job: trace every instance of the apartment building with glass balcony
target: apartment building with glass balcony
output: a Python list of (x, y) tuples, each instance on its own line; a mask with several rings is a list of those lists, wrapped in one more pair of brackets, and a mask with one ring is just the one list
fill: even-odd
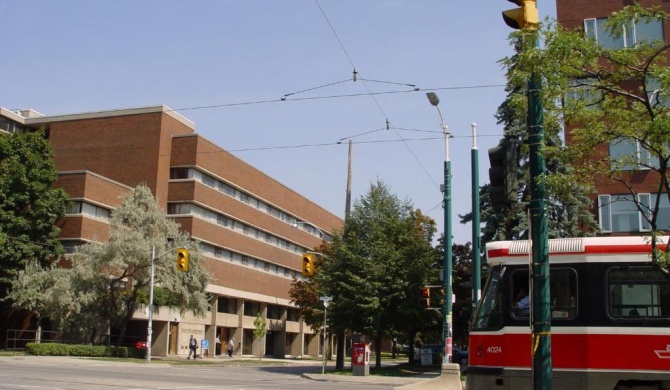
[[(621, 170), (631, 172), (630, 182), (635, 193), (631, 194), (629, 189), (621, 183), (602, 177), (594, 178), (595, 192), (592, 197), (594, 204), (593, 213), (597, 218), (603, 235), (634, 235), (647, 234), (652, 228), (635, 203), (652, 208), (657, 199), (659, 178), (657, 173), (647, 166), (658, 166), (658, 161), (635, 140), (620, 138), (606, 144), (599, 145), (595, 153), (600, 156), (607, 156), (610, 162), (629, 161)], [(629, 0), (556, 0), (557, 20), (563, 27), (570, 29), (582, 28), (587, 38), (593, 38), (603, 47), (609, 49), (632, 47), (637, 43), (644, 40), (649, 41), (660, 40), (670, 43), (670, 30), (661, 19), (631, 21), (627, 26), (621, 26), (621, 37), (613, 37), (605, 28), (605, 22), (612, 13), (634, 3)], [(670, 230), (670, 203), (665, 193), (659, 200), (659, 211), (657, 225), (660, 229)], [(658, 6), (670, 12), (670, 2), (663, 0), (640, 0), (640, 6)], [(571, 126), (566, 126), (566, 144), (571, 142)], [(634, 203), (633, 195), (637, 198)]]
[[(119, 197), (142, 182), (151, 189), (162, 208), (200, 245), (206, 257), (206, 266), (213, 276), (207, 291), (212, 296), (210, 312), (203, 318), (184, 316), (165, 308), (154, 314), (152, 354), (158, 356), (188, 354), (187, 343), (191, 333), (199, 340), (209, 340), (209, 354), (213, 354), (217, 334), (224, 344), (231, 338), (236, 339), (236, 355), (264, 354), (276, 357), (318, 355), (320, 350), (319, 338), (301, 319), (288, 294), (293, 278), (301, 278), (302, 254), (330, 238), (326, 234), (342, 227), (343, 220), (196, 133), (194, 123), (164, 106), (52, 116), (46, 116), (32, 110), (11, 110), (0, 108), (0, 132), (25, 132), (43, 128), (53, 148), (58, 175), (57, 186), (64, 188), (72, 199), (64, 219), (59, 222), (62, 241), (67, 250), (91, 241), (103, 242), (108, 238), (110, 213), (120, 204)], [(129, 335), (146, 340), (148, 319), (145, 311), (137, 311), (129, 330)], [(269, 332), (262, 340), (253, 340), (253, 322), (258, 312), (268, 322)]]

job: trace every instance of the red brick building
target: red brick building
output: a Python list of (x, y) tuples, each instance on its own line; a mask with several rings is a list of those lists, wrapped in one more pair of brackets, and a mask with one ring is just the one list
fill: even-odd
[[(44, 128), (52, 146), (59, 175), (57, 186), (63, 187), (73, 200), (61, 225), (61, 240), (68, 249), (87, 242), (107, 240), (110, 212), (121, 203), (118, 197), (143, 182), (153, 191), (158, 202), (201, 246), (206, 257), (206, 267), (212, 275), (212, 283), (206, 289), (212, 295), (211, 310), (204, 319), (181, 315), (165, 308), (154, 315), (152, 352), (156, 355), (188, 354), (186, 346), (190, 333), (200, 340), (209, 340), (210, 353), (214, 354), (215, 336), (219, 336), (224, 345), (232, 337), (240, 347), (235, 354), (257, 354), (262, 347), (266, 354), (277, 356), (319, 354), (319, 339), (301, 320), (288, 295), (293, 276), (301, 278), (302, 253), (312, 250), (321, 243), (325, 233), (342, 227), (343, 220), (197, 134), (191, 121), (163, 106), (56, 116), (45, 116), (31, 110), (9, 110), (0, 108), (0, 131), (9, 132)], [(270, 331), (265, 338), (253, 343), (253, 322), (258, 312), (267, 320)], [(147, 320), (145, 311), (136, 313), (130, 332), (139, 337), (146, 337)]]
[[(651, 40), (659, 39), (670, 43), (670, 28), (665, 27), (662, 20), (638, 22), (624, 28), (622, 38), (614, 38), (604, 29), (604, 23), (612, 13), (634, 3), (632, 0), (556, 0), (558, 23), (569, 29), (583, 28), (587, 36), (594, 38), (602, 47), (614, 49), (632, 46), (641, 39)], [(595, 177), (594, 211), (603, 235), (633, 235), (648, 234), (650, 226), (634, 204), (630, 191), (622, 184), (603, 177)], [(623, 169), (631, 171), (630, 183), (636, 194), (638, 203), (653, 205), (656, 200), (659, 180), (658, 172), (643, 167), (643, 164), (654, 165), (654, 157), (635, 140), (620, 140), (608, 144), (601, 144), (596, 151), (598, 156), (609, 157), (610, 161), (619, 157), (632, 156), (639, 163)], [(664, 194), (660, 199), (660, 208), (657, 226), (662, 229), (670, 229), (670, 203)], [(640, 5), (645, 7), (654, 6), (662, 7), (666, 12), (670, 10), (670, 3), (666, 0), (639, 0)], [(566, 142), (571, 143), (570, 126), (566, 130)]]

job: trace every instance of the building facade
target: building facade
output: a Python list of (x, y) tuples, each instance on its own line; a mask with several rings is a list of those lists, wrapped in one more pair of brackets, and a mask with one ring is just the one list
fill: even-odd
[[(88, 242), (104, 242), (109, 236), (109, 218), (112, 210), (120, 205), (120, 196), (143, 182), (151, 189), (161, 207), (201, 246), (206, 258), (205, 266), (213, 278), (206, 291), (212, 295), (211, 308), (204, 318), (185, 316), (166, 308), (153, 315), (152, 354), (158, 356), (188, 354), (187, 342), (191, 334), (209, 344), (208, 353), (214, 355), (216, 335), (225, 344), (233, 337), (237, 355), (263, 354), (278, 357), (320, 354), (320, 339), (302, 320), (297, 309), (290, 303), (289, 290), (293, 278), (301, 278), (302, 254), (320, 245), (329, 232), (342, 227), (343, 220), (197, 134), (193, 123), (165, 106), (159, 106), (57, 116), (45, 116), (35, 111), (0, 109), (0, 132), (25, 132), (43, 128), (53, 149), (58, 173), (57, 186), (64, 188), (73, 199), (64, 218), (60, 223), (62, 243), (69, 250)], [(147, 311), (136, 312), (128, 333), (140, 340), (147, 340)], [(253, 340), (254, 319), (258, 313), (267, 321), (269, 333), (261, 340)]]
[[(654, 206), (657, 199), (660, 178), (657, 171), (644, 167), (658, 165), (658, 160), (640, 145), (638, 141), (630, 139), (618, 139), (606, 144), (598, 145), (595, 156), (607, 158), (611, 161), (629, 159), (636, 162), (622, 168), (630, 175), (628, 181), (634, 193), (626, 185), (605, 177), (594, 177), (595, 192), (592, 197), (594, 203), (593, 212), (597, 219), (603, 235), (635, 235), (648, 234), (652, 227), (635, 204)], [(670, 30), (661, 19), (650, 21), (637, 21), (622, 29), (622, 37), (614, 37), (605, 30), (605, 22), (612, 13), (634, 3), (632, 0), (556, 0), (558, 24), (569, 29), (583, 29), (587, 37), (595, 39), (603, 48), (614, 49), (631, 47), (641, 40), (653, 41), (657, 39), (670, 43)], [(659, 199), (658, 228), (666, 230), (670, 229), (670, 203), (665, 193)], [(670, 11), (670, 2), (663, 0), (642, 0), (638, 3), (644, 7), (655, 6), (663, 8), (666, 12)], [(573, 127), (566, 126), (566, 144), (572, 142), (571, 131)]]

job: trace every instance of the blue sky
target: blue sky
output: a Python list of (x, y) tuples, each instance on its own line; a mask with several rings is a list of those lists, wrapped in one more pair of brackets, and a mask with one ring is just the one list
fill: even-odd
[[(438, 113), (427, 101), (425, 91), (437, 92), (444, 119), (454, 137), (450, 141), (454, 244), (472, 241), (470, 225), (461, 225), (457, 216), (471, 210), (471, 123), (477, 122), (480, 183), (488, 182), (488, 148), (496, 145), (503, 131), (493, 117), (504, 96), (505, 73), (497, 61), (513, 53), (507, 37), (511, 31), (502, 20), (501, 11), (516, 7), (508, 1), (398, 0), (192, 0), (127, 0), (105, 1), (63, 0), (4, 0), (0, 4), (4, 35), (0, 59), (4, 73), (0, 105), (7, 109), (32, 108), (46, 115), (53, 115), (165, 104), (196, 124), (196, 132), (335, 214), (343, 218), (347, 175), (348, 140), (353, 142), (352, 199), (365, 195), (371, 183), (381, 179), (401, 199), (407, 199), (435, 220), (442, 235), (444, 223), (440, 187), (443, 179), (444, 145)], [(539, 2), (540, 15), (555, 18), (555, 1)]]

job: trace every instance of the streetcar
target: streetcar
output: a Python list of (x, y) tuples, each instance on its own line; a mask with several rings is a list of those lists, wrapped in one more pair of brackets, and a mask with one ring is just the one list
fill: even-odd
[[(594, 237), (555, 239), (549, 240), (552, 386), (553, 390), (612, 389), (670, 389), (670, 276), (651, 259), (651, 237)], [(490, 269), (482, 296), (470, 321), (468, 366), (466, 388), (479, 390), (532, 389), (531, 321), (533, 308), (522, 305), (522, 296), (533, 289), (530, 280), (530, 243), (526, 241), (501, 241), (486, 244), (486, 254)], [(656, 249), (667, 250), (668, 236), (657, 238)]]

